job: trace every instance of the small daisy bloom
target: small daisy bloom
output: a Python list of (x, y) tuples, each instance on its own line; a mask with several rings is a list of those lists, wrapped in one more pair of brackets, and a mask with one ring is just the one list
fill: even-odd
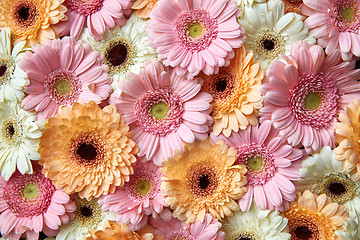
[(315, 39), (308, 34), (308, 28), (302, 21), (302, 16), (295, 13), (288, 13), (284, 15), (284, 3), (280, 0), (271, 0), (267, 2), (255, 4), (253, 6), (247, 5), (245, 8), (243, 17), (238, 20), (240, 25), (245, 29), (246, 39), (244, 43), (245, 49), (254, 51), (254, 59), (259, 61), (263, 70), (267, 70), (272, 61), (276, 59), (279, 59), (282, 54), (289, 54), (291, 48), (294, 43), (303, 40), (308, 41), (311, 45), (315, 44)]
[(58, 33), (62, 36), (69, 35), (77, 39), (86, 25), (91, 36), (93, 36), (97, 41), (101, 39), (102, 36), (105, 32), (106, 28), (113, 28), (116, 26), (122, 26), (126, 23), (126, 19), (132, 14), (131, 6), (132, 4), (131, 0), (65, 0), (64, 4), (68, 10), (66, 13), (68, 20), (60, 23), (56, 25)]
[(321, 47), (326, 48), (326, 54), (330, 54), (337, 49), (340, 50), (342, 58), (346, 61), (350, 60), (353, 56), (360, 57), (360, 2), (357, 0), (303, 0), (303, 4), (301, 8), (303, 14), (309, 16), (304, 23), (310, 28), (310, 32), (318, 39), (318, 43)]
[(219, 67), (230, 65), (230, 59), (234, 57), (234, 53), (233, 48), (238, 48), (242, 45), (243, 39), (243, 30), (239, 25), (236, 20), (240, 12), (236, 6), (234, 0), (176, 0), (160, 0), (151, 13), (148, 25), (147, 32), (151, 46), (156, 47), (159, 58), (163, 60), (164, 65), (174, 67), (178, 75), (185, 75), (189, 78), (195, 76), (201, 71), (208, 75), (218, 72)]
[(234, 164), (242, 164), (246, 165), (247, 171), (245, 175), (247, 179), (247, 184), (246, 186), (248, 190), (239, 201), (240, 208), (244, 212), (248, 211), (254, 199), (257, 206), (261, 209), (278, 209), (283, 210), (289, 205), (287, 204), (295, 199), (295, 187), (293, 181), (297, 180), (300, 176), (298, 172), (303, 155), (301, 150), (287, 144), (286, 139), (280, 137), (278, 130), (275, 129), (269, 121), (265, 121), (259, 126), (248, 126), (248, 128), (238, 133), (234, 133), (228, 137), (221, 135), (217, 137), (211, 134), (211, 139), (215, 142), (223, 139), (230, 147), (234, 147), (237, 151), (237, 159)]
[(31, 84), (23, 89), (27, 95), (22, 102), (22, 107), (26, 110), (32, 110), (37, 112), (38, 119), (46, 119), (53, 116), (57, 113), (59, 106), (64, 105), (70, 106), (80, 99), (86, 102), (93, 100), (98, 104), (109, 96), (111, 89), (111, 77), (107, 74), (108, 68), (103, 62), (103, 58), (100, 53), (92, 51), (90, 45), (82, 41), (77, 41), (73, 38), (65, 37), (65, 38), (49, 41), (44, 45), (37, 45), (32, 48), (33, 52), (29, 52), (20, 62), (20, 66), (27, 74)]
[(210, 94), (201, 91), (201, 79), (198, 78), (189, 80), (182, 76), (178, 76), (174, 70), (165, 69), (161, 63), (156, 59), (151, 62), (146, 62), (138, 75), (129, 73), (126, 81), (122, 81), (119, 87), (122, 92), (118, 99), (118, 92), (114, 92), (110, 98), (110, 104), (115, 105), (120, 113), (124, 115), (126, 120), (134, 134), (133, 139), (137, 144), (139, 148), (138, 157), (146, 156), (142, 159), (146, 161), (152, 160), (156, 165), (161, 166), (162, 162), (173, 155), (174, 150), (182, 150), (181, 142), (193, 143), (196, 140), (201, 140), (208, 137), (209, 126), (212, 122), (210, 115), (212, 98)]
[(286, 137), (289, 143), (295, 146), (299, 144), (303, 145), (308, 153), (315, 151), (319, 151), (324, 146), (335, 147), (335, 133), (333, 123), (337, 121), (338, 115), (353, 99), (360, 97), (360, 85), (357, 81), (360, 77), (360, 70), (354, 70), (355, 62), (342, 62), (338, 50), (326, 56), (322, 48), (318, 45), (310, 47), (309, 43), (301, 42), (294, 45), (292, 48), (290, 57), (283, 56), (286, 63), (279, 61), (275, 61), (267, 72), (264, 81), (266, 83), (261, 86), (264, 101), (263, 103), (264, 107), (260, 110), (262, 119), (270, 119), (283, 137)]

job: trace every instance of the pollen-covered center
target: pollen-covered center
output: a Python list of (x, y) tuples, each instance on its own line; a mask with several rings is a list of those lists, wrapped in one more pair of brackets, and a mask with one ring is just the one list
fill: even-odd
[(304, 99), (304, 105), (306, 109), (313, 110), (318, 108), (321, 104), (321, 95), (319, 93), (313, 92), (311, 92), (307, 94)]
[(151, 108), (151, 114), (157, 119), (162, 119), (167, 116), (168, 110), (169, 110), (167, 104), (163, 102), (157, 102), (159, 103), (155, 103)]
[(105, 57), (105, 62), (109, 67), (109, 73), (111, 74), (115, 74), (120, 72), (125, 71), (130, 67), (133, 61), (135, 54), (135, 48), (132, 43), (131, 43), (127, 40), (124, 38), (119, 37), (119, 38), (112, 39), (112, 40), (108, 42), (104, 48), (103, 53)]
[(26, 185), (23, 190), (23, 195), (25, 199), (34, 199), (38, 194), (38, 190), (37, 186), (33, 183), (30, 183)]
[(274, 31), (269, 29), (265, 29), (258, 32), (255, 38), (252, 43), (252, 49), (254, 50), (254, 54), (259, 58), (261, 58), (269, 60), (273, 60), (285, 52), (285, 41), (283, 37), (281, 35)]
[(77, 197), (73, 200), (76, 205), (75, 215), (75, 219), (73, 221), (78, 224), (78, 226), (90, 228), (94, 228), (98, 225), (102, 218), (102, 212), (101, 207), (98, 203), (97, 199), (93, 199), (89, 201), (85, 199), (82, 199), (78, 197)]
[(262, 168), (263, 164), (263, 159), (260, 157), (253, 157), (255, 156), (251, 157), (247, 160), (247, 167), (251, 169), (253, 171), (258, 171)]
[(2, 86), (4, 84), (9, 83), (11, 79), (10, 77), (15, 68), (13, 59), (9, 56), (5, 56), (7, 57), (0, 57), (0, 86)]
[(190, 25), (188, 30), (189, 32), (190, 37), (194, 38), (195, 40), (196, 38), (201, 36), (203, 32), (203, 28), (200, 23), (195, 23)]
[(342, 16), (345, 20), (349, 20), (353, 18), (354, 16), (354, 10), (351, 8), (345, 8), (342, 12)]
[(9, 141), (15, 141), (19, 135), (19, 127), (17, 123), (14, 119), (10, 118), (3, 122), (2, 129), (4, 139), (6, 139)]
[(63, 79), (59, 80), (59, 81), (55, 83), (55, 88), (58, 93), (62, 95), (65, 95), (69, 93), (71, 89), (71, 85), (65, 80), (61, 80)]
[(7, 66), (5, 65), (0, 65), (0, 77), (4, 76), (4, 75), (7, 70)]
[(259, 230), (254, 229), (254, 232), (253, 231), (243, 230), (241, 230), (233, 234), (229, 239), (230, 240), (263, 240), (263, 237), (259, 237), (258, 235), (260, 234), (254, 233), (257, 232)]
[(207, 197), (215, 192), (219, 183), (218, 175), (217, 174), (216, 170), (212, 166), (208, 165), (205, 163), (200, 163), (188, 169), (187, 178), (188, 179), (187, 183), (191, 192), (195, 195), (199, 197)]
[(335, 0), (331, 5), (329, 11), (329, 13), (331, 17), (331, 21), (333, 22), (340, 32), (352, 32), (357, 34), (360, 29), (360, 2), (357, 0)]
[(38, 10), (38, 6), (32, 1), (22, 0), (23, 1), (19, 1), (15, 2), (10, 11), (10, 16), (12, 16), (12, 20), (17, 23), (17, 25), (22, 27), (25, 28), (29, 27), (36, 23), (36, 19), (37, 19), (39, 14)]
[(151, 182), (148, 180), (142, 180), (138, 181), (136, 185), (136, 189), (137, 193), (139, 193), (141, 195), (146, 195), (149, 191), (151, 188)]

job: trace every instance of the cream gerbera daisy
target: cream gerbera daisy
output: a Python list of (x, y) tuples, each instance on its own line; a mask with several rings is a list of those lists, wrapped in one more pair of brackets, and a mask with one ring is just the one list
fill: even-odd
[(183, 144), (184, 152), (175, 150), (175, 156), (167, 159), (163, 164), (161, 170), (164, 175), (164, 181), (161, 186), (163, 193), (166, 197), (166, 202), (173, 211), (173, 216), (186, 223), (193, 223), (197, 219), (202, 223), (206, 213), (210, 213), (214, 217), (220, 219), (233, 214), (233, 212), (240, 209), (238, 203), (235, 201), (242, 197), (246, 190), (245, 186), (247, 182), (244, 176), (246, 169), (243, 165), (233, 165), (236, 160), (236, 152), (235, 148), (228, 148), (224, 141), (220, 141), (213, 146), (207, 138), (201, 142), (195, 142), (191, 144)]
[(334, 233), (337, 235), (343, 240), (355, 240), (360, 239), (360, 216), (359, 212), (360, 210), (360, 206), (357, 206), (357, 208), (351, 209), (349, 212), (350, 214), (348, 219), (346, 223), (345, 224), (345, 229), (343, 230), (338, 230)]
[(27, 173), (32, 174), (32, 169), (31, 160), (39, 160), (41, 155), (37, 152), (42, 133), (36, 123), (36, 114), (32, 112), (27, 112), (20, 108), (20, 104), (9, 102), (0, 102), (0, 168), (1, 176), (7, 181), (15, 171), (17, 168), (21, 174)]
[(105, 62), (109, 68), (109, 73), (113, 78), (112, 86), (114, 90), (118, 89), (117, 85), (121, 81), (125, 79), (128, 72), (139, 73), (141, 67), (145, 61), (150, 61), (157, 56), (155, 49), (148, 45), (148, 39), (145, 30), (147, 26), (147, 22), (133, 14), (127, 21), (125, 25), (121, 27), (118, 26), (111, 30), (107, 29), (104, 35), (100, 41), (97, 41), (87, 33), (89, 32), (85, 30), (80, 38), (90, 43), (93, 48), (101, 53), (105, 56)]
[(292, 45), (296, 42), (305, 40), (311, 45), (315, 44), (315, 38), (308, 35), (308, 28), (302, 21), (302, 16), (294, 13), (288, 13), (284, 15), (284, 3), (280, 0), (271, 0), (265, 3), (257, 3), (252, 6), (248, 5), (245, 8), (243, 17), (238, 20), (240, 25), (245, 28), (246, 38), (244, 43), (245, 49), (254, 51), (255, 60), (259, 60), (262, 69), (267, 70), (272, 61), (279, 58), (281, 54), (289, 54)]
[(0, 29), (6, 27), (10, 27), (11, 32), (14, 36), (15, 43), (24, 40), (26, 41), (27, 45), (33, 45), (39, 43), (43, 44), (47, 40), (56, 38), (56, 34), (53, 25), (61, 21), (67, 20), (65, 13), (67, 9), (62, 4), (65, 0), (14, 0), (10, 1), (0, 1)]

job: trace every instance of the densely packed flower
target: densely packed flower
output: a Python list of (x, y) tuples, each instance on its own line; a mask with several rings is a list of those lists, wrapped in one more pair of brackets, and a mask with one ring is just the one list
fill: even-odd
[(136, 233), (130, 230), (128, 226), (126, 224), (122, 223), (117, 223), (114, 221), (108, 221), (104, 223), (103, 230), (97, 230), (99, 231), (94, 230), (90, 230), (91, 237), (87, 237), (86, 240), (112, 240), (110, 239), (119, 240), (125, 239), (130, 240), (141, 240), (140, 236)]

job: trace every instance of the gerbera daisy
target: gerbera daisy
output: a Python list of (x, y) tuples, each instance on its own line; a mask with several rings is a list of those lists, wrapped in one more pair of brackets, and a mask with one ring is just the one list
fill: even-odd
[(244, 176), (246, 169), (243, 165), (233, 165), (236, 160), (236, 150), (227, 146), (223, 140), (213, 145), (207, 138), (200, 142), (195, 142), (191, 144), (184, 143), (184, 152), (175, 151), (175, 156), (167, 159), (163, 164), (164, 165), (161, 169), (164, 175), (163, 179), (164, 181), (161, 186), (163, 193), (166, 197), (166, 202), (173, 211), (173, 216), (187, 224), (192, 223), (197, 219), (203, 223), (206, 213), (210, 213), (214, 217), (220, 219), (233, 214), (233, 212), (239, 210), (239, 206), (235, 201), (242, 197), (246, 190), (245, 186), (247, 182)]
[(151, 13), (147, 29), (150, 45), (156, 48), (158, 53), (159, 58), (163, 60), (164, 65), (174, 67), (178, 75), (185, 75), (189, 78), (195, 76), (201, 71), (208, 75), (218, 72), (218, 68), (229, 65), (230, 59), (234, 57), (234, 53), (233, 48), (238, 48), (242, 45), (243, 39), (243, 29), (237, 24), (236, 17), (240, 14), (233, 0), (219, 0), (215, 1), (211, 0), (160, 0)]
[(133, 2), (132, 9), (136, 10), (136, 13), (138, 17), (144, 18), (148, 18), (152, 10), (157, 4), (158, 0), (135, 0), (135, 2)]
[(349, 217), (347, 220), (347, 221), (344, 226), (344, 230), (339, 230), (335, 231), (335, 234), (339, 236), (341, 240), (351, 240), (360, 239), (360, 216), (359, 212), (360, 208), (356, 208), (358, 209), (353, 209), (350, 211), (349, 212)]
[(25, 41), (19, 42), (12, 48), (10, 28), (4, 28), (0, 33), (0, 101), (3, 102), (7, 100), (13, 102), (22, 100), (24, 96), (23, 90), (24, 86), (28, 85), (29, 83), (27, 79), (26, 73), (21, 70), (19, 66), (19, 62), (24, 55), (26, 51), (30, 51), (30, 47), (25, 47)]
[(267, 70), (272, 61), (279, 58), (283, 54), (289, 54), (292, 45), (296, 42), (304, 40), (307, 41), (311, 44), (315, 44), (315, 39), (308, 34), (308, 28), (302, 21), (302, 16), (294, 13), (288, 13), (284, 15), (284, 3), (280, 0), (270, 0), (269, 2), (254, 4), (254, 6), (247, 5), (245, 8), (243, 17), (238, 20), (240, 25), (245, 28), (246, 35), (246, 39), (244, 43), (245, 49), (253, 50), (255, 60), (259, 61), (262, 69)]
[(303, 14), (309, 16), (305, 22), (306, 25), (310, 28), (310, 32), (313, 33), (318, 40), (318, 44), (322, 47), (326, 48), (326, 53), (330, 54), (337, 49), (340, 50), (342, 58), (346, 61), (350, 60), (354, 55), (360, 58), (360, 2), (357, 0), (303, 0), (303, 4), (301, 8)]
[(80, 197), (89, 199), (114, 192), (116, 187), (123, 185), (125, 181), (129, 181), (129, 175), (133, 173), (132, 165), (136, 160), (135, 156), (137, 149), (134, 142), (129, 138), (128, 127), (125, 123), (124, 117), (117, 112), (115, 107), (109, 105), (102, 109), (95, 104), (92, 100), (90, 103), (86, 104), (76, 102), (71, 108), (67, 106), (63, 106), (59, 109), (59, 113), (52, 118), (50, 118), (46, 124), (40, 144), (39, 151), (41, 158), (39, 162), (43, 167), (42, 171), (46, 177), (50, 178), (57, 187), (63, 187), (65, 191), (70, 194), (78, 191)]
[(127, 225), (123, 223), (117, 223), (113, 221), (108, 221), (104, 223), (103, 230), (97, 230), (99, 231), (93, 230), (88, 231), (90, 232), (91, 236), (86, 238), (86, 240), (120, 240), (124, 239), (129, 240), (139, 240), (141, 239), (139, 235), (135, 232), (131, 231)]
[(241, 9), (241, 13), (240, 17), (242, 17), (244, 13), (245, 6), (248, 5), (254, 5), (254, 4), (266, 2), (268, 0), (235, 0), (237, 6)]
[(221, 230), (224, 231), (226, 240), (244, 239), (258, 240), (262, 239), (271, 240), (289, 240), (291, 236), (287, 227), (287, 219), (279, 215), (279, 211), (261, 210), (253, 203), (248, 212), (240, 212), (242, 211), (235, 212), (235, 215), (228, 217), (222, 222), (222, 226)]
[(220, 68), (219, 73), (208, 76), (204, 74), (200, 76), (204, 79), (203, 90), (210, 93), (213, 97), (212, 108), (212, 115), (214, 119), (213, 130), (214, 134), (218, 135), (222, 132), (225, 136), (229, 136), (232, 131), (237, 132), (241, 129), (245, 129), (248, 124), (257, 125), (258, 123), (257, 117), (259, 116), (258, 110), (262, 107), (262, 98), (260, 92), (261, 81), (265, 73), (260, 68), (259, 62), (253, 62), (253, 54), (251, 50), (246, 56), (244, 47), (240, 48), (235, 50), (235, 56), (228, 67)]
[(66, 13), (68, 20), (57, 24), (57, 30), (61, 36), (69, 35), (77, 39), (85, 26), (87, 27), (89, 32), (96, 40), (100, 40), (106, 29), (107, 28), (112, 28), (116, 26), (123, 26), (126, 22), (126, 18), (130, 17), (132, 12), (131, 7), (132, 3), (131, 0), (65, 0), (64, 4), (68, 10)]
[(17, 42), (25, 40), (27, 45), (33, 45), (39, 43), (43, 44), (49, 39), (53, 39), (57, 36), (53, 25), (61, 21), (67, 20), (65, 13), (67, 9), (62, 4), (65, 0), (13, 0), (11, 1), (0, 1), (0, 28), (9, 27), (11, 32), (13, 35), (13, 41)]
[(269, 83), (263, 84), (261, 88), (264, 101), (264, 106), (261, 110), (262, 118), (271, 120), (276, 128), (280, 130), (280, 134), (286, 138), (290, 144), (295, 145), (302, 144), (307, 152), (318, 151), (324, 146), (335, 147), (334, 129), (333, 124), (337, 119), (339, 111), (343, 109), (355, 98), (360, 98), (360, 85), (357, 81), (360, 77), (360, 70), (354, 70), (355, 62), (342, 62), (338, 52), (333, 52), (331, 55), (325, 56), (323, 49), (318, 45), (310, 47), (309, 43), (304, 42), (293, 45), (290, 58), (284, 56), (287, 64), (275, 60), (272, 66), (266, 74), (264, 81)]
[(163, 197), (160, 187), (162, 180), (161, 181), (162, 174), (161, 174), (158, 166), (156, 166), (151, 162), (143, 163), (139, 162), (134, 167), (134, 174), (130, 176), (130, 180), (121, 187), (118, 187), (114, 193), (103, 196), (99, 199), (99, 203), (102, 207), (102, 211), (111, 211), (116, 213), (116, 221), (128, 224), (132, 230), (137, 230), (143, 228), (146, 224), (148, 220), (148, 216), (156, 217), (163, 209), (164, 206), (168, 206), (165, 203), (165, 197)]
[(74, 201), (76, 205), (75, 213), (75, 217), (72, 221), (65, 225), (62, 225), (56, 237), (57, 240), (83, 240), (87, 237), (91, 236), (89, 232), (91, 230), (102, 230), (109, 220), (111, 221), (115, 221), (115, 213), (107, 212), (107, 213), (102, 211), (97, 199), (93, 199), (89, 201), (75, 196)]
[(303, 0), (283, 0), (285, 8), (285, 13), (293, 12), (303, 16), (302, 18), (303, 22), (306, 18), (302, 13), (300, 7), (303, 2)]
[(92, 51), (90, 45), (81, 41), (77, 41), (73, 38), (65, 37), (65, 38), (49, 41), (44, 45), (38, 45), (33, 47), (33, 52), (27, 54), (20, 63), (20, 67), (27, 73), (30, 83), (24, 90), (27, 95), (22, 102), (22, 105), (25, 110), (35, 110), (38, 114), (38, 119), (46, 119), (55, 115), (60, 105), (66, 105), (70, 106), (80, 99), (86, 102), (93, 100), (98, 104), (109, 96), (111, 89), (111, 77), (107, 74), (108, 68), (103, 62), (103, 58), (100, 53)]
[(342, 230), (349, 214), (342, 205), (332, 202), (330, 198), (323, 194), (319, 196), (307, 190), (303, 194), (297, 193), (298, 197), (294, 202), (290, 203), (290, 209), (283, 214), (288, 220), (288, 224), (293, 240), (307, 239), (312, 240), (327, 240), (331, 239), (335, 240), (340, 239), (335, 233), (336, 230)]
[(356, 181), (360, 180), (360, 130), (360, 124), (359, 120), (360, 112), (360, 100), (356, 99), (348, 105), (345, 110), (345, 113), (340, 113), (339, 118), (340, 122), (334, 123), (334, 126), (336, 134), (335, 139), (339, 145), (334, 150), (337, 160), (344, 161), (344, 168), (352, 173), (354, 173), (354, 177)]
[(254, 199), (257, 206), (261, 209), (280, 209), (282, 210), (287, 207), (288, 203), (295, 199), (295, 187), (292, 181), (296, 180), (301, 177), (298, 172), (301, 162), (303, 154), (301, 150), (291, 146), (286, 143), (286, 139), (280, 137), (278, 132), (269, 121), (265, 121), (259, 126), (248, 126), (248, 128), (238, 133), (234, 133), (228, 138), (220, 134), (217, 138), (211, 133), (211, 139), (216, 142), (222, 139), (231, 147), (235, 147), (237, 151), (237, 159), (234, 164), (245, 164), (247, 169), (246, 175), (247, 181), (246, 186), (248, 190), (239, 201), (240, 208), (244, 212), (248, 211)]
[(322, 148), (320, 153), (316, 153), (302, 162), (302, 167), (299, 171), (302, 177), (296, 184), (298, 192), (308, 189), (319, 195), (324, 194), (331, 198), (333, 202), (344, 205), (349, 210), (356, 202), (360, 202), (360, 190), (359, 183), (354, 181), (346, 172), (342, 171), (342, 162), (336, 160), (335, 155), (329, 146)]
[(20, 108), (20, 104), (5, 101), (7, 102), (0, 102), (0, 168), (1, 176), (7, 181), (15, 171), (17, 168), (21, 174), (32, 173), (31, 160), (39, 160), (41, 155), (37, 152), (42, 133), (38, 126), (35, 122), (36, 118), (36, 114), (33, 112), (27, 112)]
[(116, 106), (119, 112), (125, 116), (127, 123), (134, 132), (133, 140), (138, 144), (140, 157), (146, 156), (145, 161), (152, 160), (156, 165), (161, 166), (162, 161), (173, 155), (174, 150), (182, 150), (181, 141), (191, 143), (196, 140), (201, 140), (208, 137), (209, 126), (212, 122), (212, 118), (209, 115), (211, 108), (210, 102), (212, 101), (211, 95), (205, 92), (200, 92), (201, 86), (200, 79), (187, 80), (184, 76), (178, 76), (175, 72), (164, 68), (162, 64), (157, 60), (150, 62), (146, 62), (138, 75), (131, 73), (128, 74), (127, 81), (123, 81), (119, 86), (122, 93), (118, 99), (118, 92), (114, 92), (110, 98), (110, 103)]
[(56, 190), (54, 186), (49, 179), (45, 178), (41, 171), (41, 167), (37, 164), (33, 166), (33, 174), (22, 174), (17, 171), (7, 182), (0, 176), (0, 229), (1, 233), (5, 238), (16, 239), (20, 239), (22, 234), (26, 234), (27, 239), (38, 239), (40, 230), (49, 236), (55, 236), (60, 225), (67, 224), (74, 216), (75, 204), (71, 201), (69, 196), (62, 190)]
[(82, 35), (81, 38), (90, 43), (93, 48), (105, 56), (105, 62), (109, 68), (109, 73), (113, 78), (112, 87), (115, 91), (119, 88), (117, 86), (120, 81), (125, 79), (128, 72), (139, 73), (141, 67), (145, 61), (154, 59), (157, 55), (155, 49), (148, 45), (148, 39), (145, 30), (147, 25), (147, 21), (138, 18), (134, 13), (127, 21), (123, 27), (116, 27), (111, 30), (106, 30), (103, 37), (100, 42), (95, 40), (94, 38), (88, 35), (86, 30)]

